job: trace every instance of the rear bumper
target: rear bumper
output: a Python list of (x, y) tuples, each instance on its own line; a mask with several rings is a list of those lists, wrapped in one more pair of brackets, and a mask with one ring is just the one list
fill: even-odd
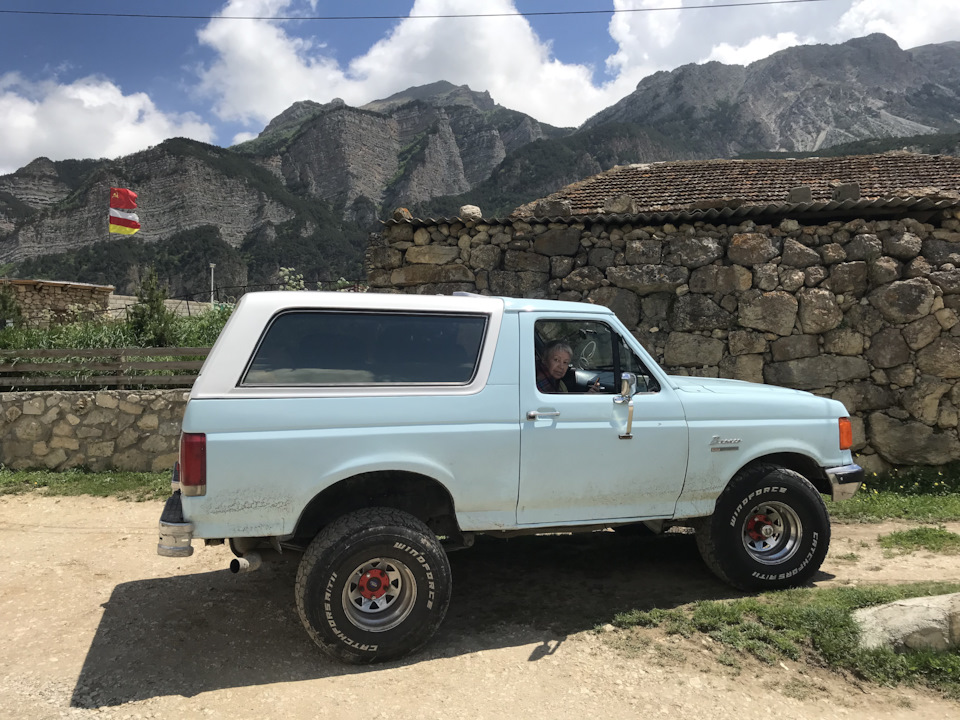
[(831, 496), (834, 501), (844, 500), (852, 498), (863, 482), (865, 474), (863, 469), (855, 464), (840, 466), (823, 469), (831, 485)]
[(185, 521), (183, 515), (180, 490), (176, 488), (171, 496), (167, 501), (159, 522), (159, 540), (157, 550), (158, 555), (169, 557), (187, 557), (193, 554), (192, 541), (194, 525)]

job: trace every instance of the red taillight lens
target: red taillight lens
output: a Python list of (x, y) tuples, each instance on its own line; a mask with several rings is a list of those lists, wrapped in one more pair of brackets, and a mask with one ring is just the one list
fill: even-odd
[(839, 420), (839, 446), (841, 450), (847, 450), (851, 448), (853, 443), (853, 435), (852, 424), (849, 417), (841, 417)]
[(204, 433), (183, 433), (181, 437), (180, 452), (180, 482), (183, 495), (193, 496), (205, 494), (206, 478), (206, 439)]

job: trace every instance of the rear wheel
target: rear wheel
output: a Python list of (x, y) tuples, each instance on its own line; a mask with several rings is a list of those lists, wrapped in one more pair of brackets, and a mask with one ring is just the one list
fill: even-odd
[(718, 577), (738, 588), (746, 590), (769, 590), (803, 585), (818, 571), (826, 555), (830, 539), (830, 521), (825, 505), (819, 493), (808, 480), (798, 473), (776, 465), (758, 464), (744, 469), (734, 477), (718, 499), (715, 513), (702, 521), (697, 530), (698, 545), (705, 562)]
[(387, 508), (372, 508), (351, 513), (333, 522), (318, 535), (306, 550), (297, 573), (296, 600), (300, 617), (311, 637), (329, 655), (349, 663), (364, 663), (388, 660), (414, 652), (425, 644), (437, 630), (446, 612), (451, 592), (450, 570), (447, 558), (438, 540), (425, 524), (407, 513)]

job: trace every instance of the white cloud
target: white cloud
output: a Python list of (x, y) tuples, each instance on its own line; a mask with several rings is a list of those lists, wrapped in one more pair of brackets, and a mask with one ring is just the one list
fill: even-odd
[(956, 0), (919, 0), (906, 6), (902, 0), (854, 0), (850, 8), (842, 17), (833, 31), (834, 40), (841, 41), (874, 33), (884, 33), (897, 41), (901, 48), (908, 49), (916, 46), (960, 39), (960, 13)]
[(783, 32), (773, 37), (764, 35), (752, 39), (740, 46), (735, 46), (728, 43), (721, 43), (713, 47), (706, 61), (718, 61), (725, 64), (747, 65), (786, 48), (816, 42), (811, 38), (801, 38), (792, 32)]
[(236, 145), (253, 139), (257, 137), (258, 133), (252, 132), (241, 132), (234, 135), (231, 141), (231, 145)]
[(116, 157), (134, 152), (174, 136), (184, 136), (208, 142), (214, 137), (211, 127), (191, 113), (169, 114), (161, 112), (145, 93), (124, 94), (120, 88), (106, 79), (94, 76), (79, 79), (69, 84), (58, 84), (54, 79), (32, 84), (16, 72), (0, 76), (0, 126), (5, 140), (0, 145), (0, 174), (10, 173), (39, 156), (52, 159)]
[[(596, 109), (623, 94), (594, 86), (590, 67), (560, 62), (553, 54), (549, 44), (536, 35), (525, 18), (515, 16), (478, 20), (466, 18), (408, 18), (398, 22), (391, 32), (343, 68), (332, 57), (325, 55), (319, 42), (289, 35), (282, 23), (270, 21), (213, 21), (199, 32), (199, 40), (219, 53), (216, 61), (202, 72), (202, 90), (216, 98), (215, 109), (221, 119), (263, 124), (300, 99), (326, 102), (337, 96), (354, 106), (387, 96), (408, 87), (443, 80), (490, 92), (496, 102), (557, 125), (577, 125)], [(230, 0), (221, 15), (288, 14), (292, 0)], [(464, 13), (464, 4), (455, 0), (416, 0), (410, 16)], [(482, 7), (483, 13), (516, 12), (513, 0), (487, 0)]]

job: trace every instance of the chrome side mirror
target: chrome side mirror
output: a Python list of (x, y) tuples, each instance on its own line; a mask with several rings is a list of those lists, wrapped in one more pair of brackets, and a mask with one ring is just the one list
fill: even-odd
[(620, 404), (629, 402), (636, 393), (638, 384), (637, 376), (634, 373), (626, 372), (621, 373), (621, 391), (620, 395), (615, 396), (614, 401)]
[(614, 402), (620, 404), (626, 404), (628, 407), (628, 413), (625, 431), (619, 434), (619, 439), (632, 439), (632, 425), (634, 406), (632, 399), (637, 390), (637, 378), (634, 373), (626, 372), (621, 373), (621, 394), (614, 397)]

